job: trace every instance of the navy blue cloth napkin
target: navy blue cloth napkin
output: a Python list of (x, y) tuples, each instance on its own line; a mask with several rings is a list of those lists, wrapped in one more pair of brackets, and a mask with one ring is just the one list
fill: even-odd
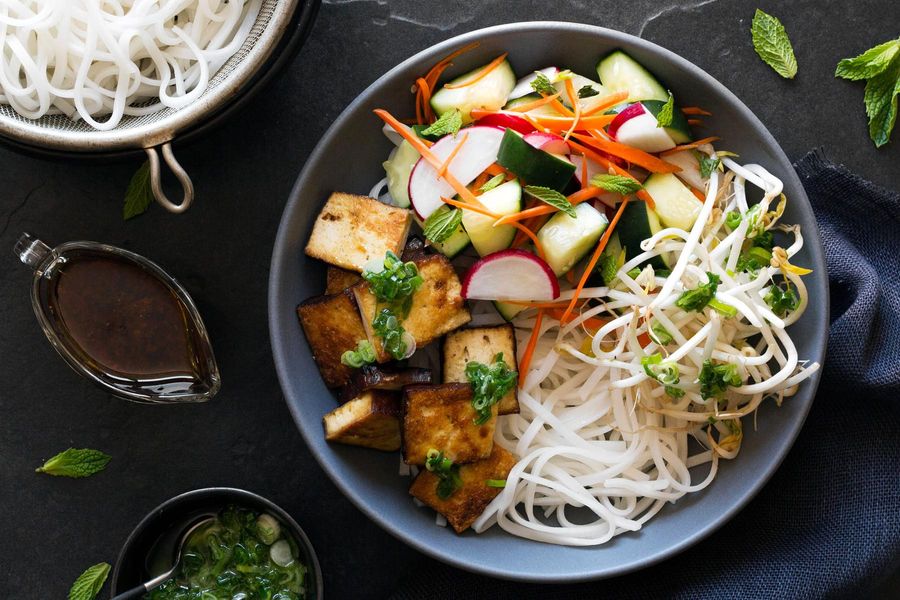
[(900, 560), (900, 358), (900, 194), (879, 188), (829, 161), (819, 152), (810, 153), (795, 165), (814, 208), (823, 238), (830, 279), (831, 325), (828, 354), (818, 394), (802, 432), (782, 466), (761, 493), (732, 521), (695, 547), (663, 563), (640, 572), (610, 580), (565, 586), (511, 583), (466, 573), (424, 557), (392, 596), (392, 600), (432, 599), (581, 598), (869, 598)]

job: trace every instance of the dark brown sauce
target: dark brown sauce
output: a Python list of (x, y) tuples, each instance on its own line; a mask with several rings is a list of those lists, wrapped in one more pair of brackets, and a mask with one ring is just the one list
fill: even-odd
[(136, 380), (165, 376), (195, 376), (190, 326), (182, 303), (165, 283), (138, 265), (123, 259), (88, 255), (69, 257), (55, 278), (47, 299), (51, 313), (58, 320), (65, 335), (81, 349), (82, 353), (102, 370)]

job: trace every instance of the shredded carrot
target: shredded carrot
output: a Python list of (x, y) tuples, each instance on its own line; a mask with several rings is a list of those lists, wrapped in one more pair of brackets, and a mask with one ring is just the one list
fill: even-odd
[(543, 259), (545, 259), (546, 255), (542, 244), (535, 234), (529, 229), (520, 223), (516, 222), (511, 224), (521, 232), (525, 234), (529, 238), (530, 238), (535, 247), (537, 254)]
[(577, 124), (579, 129), (586, 129), (601, 128), (607, 125), (614, 119), (615, 115), (602, 115), (583, 118), (546, 116), (536, 115), (533, 119), (551, 131), (567, 131)]
[(574, 277), (574, 273), (571, 269), (565, 273), (566, 281), (570, 284), (574, 286), (576, 282)]
[[(519, 212), (504, 216), (495, 223), (495, 226), (522, 221), (522, 220), (558, 212), (558, 209), (547, 204), (542, 204)], [(571, 204), (575, 205), (586, 200), (596, 197), (605, 192), (601, 188), (590, 186), (570, 195), (568, 198)]]
[(479, 42), (473, 42), (457, 50), (435, 63), (425, 76), (418, 79), (417, 80), (413, 90), (416, 94), (415, 104), (417, 116), (416, 121), (420, 125), (433, 120), (434, 116), (430, 106), (430, 100), (431, 94), (437, 82), (444, 70), (452, 65), (452, 59), (478, 46)]
[(571, 79), (571, 78), (565, 80), (565, 86), (570, 102), (574, 108), (574, 113), (573, 122), (570, 128), (565, 132), (564, 139), (567, 141), (576, 129), (581, 119), (581, 107)]
[(704, 194), (698, 190), (692, 187), (690, 187), (690, 189), (693, 194), (699, 201), (704, 202), (705, 202), (706, 198)]
[(626, 196), (613, 217), (601, 238), (591, 258), (586, 267), (578, 284), (574, 290), (573, 296), (561, 320), (564, 321), (569, 318), (577, 302), (579, 296), (594, 269), (616, 226), (629, 202), (630, 197)]
[[(564, 325), (570, 323), (578, 317), (578, 315), (572, 314), (564, 319), (564, 309), (553, 307), (555, 308), (548, 308), (546, 311), (547, 316), (557, 320)], [(609, 321), (606, 319), (595, 317), (590, 317), (581, 322), (585, 327), (594, 331), (598, 330)]]
[[(413, 146), (426, 161), (436, 170), (441, 168), (442, 162), (429, 148), (422, 140), (392, 115), (383, 109), (375, 109), (373, 112)], [(448, 171), (443, 177), (464, 201), (470, 205), (474, 205), (487, 212), (476, 196)]]
[[(541, 215), (527, 220), (523, 223), (524, 227), (530, 231), (539, 231), (542, 226), (550, 219), (549, 215)], [(518, 230), (515, 238), (514, 238), (512, 246), (514, 248), (518, 248), (524, 245), (529, 238), (522, 230)]]
[(556, 99), (551, 105), (560, 115), (567, 117), (574, 117), (575, 113), (568, 108)]
[(587, 167), (588, 161), (587, 157), (582, 157), (581, 166), (581, 189), (583, 190), (588, 187)]
[(500, 216), (488, 210), (479, 204), (477, 205), (470, 203), (464, 202), (454, 199), (447, 198), (442, 196), (441, 199), (444, 203), (464, 210), (468, 210), (495, 219), (496, 219)]
[(619, 142), (609, 141), (598, 136), (589, 136), (576, 133), (571, 135), (585, 144), (609, 155), (615, 156), (635, 165), (642, 167), (653, 173), (672, 173), (682, 170), (675, 165), (666, 162), (648, 153)]
[(720, 138), (716, 136), (710, 136), (687, 144), (679, 145), (659, 153), (659, 156), (665, 156), (676, 153), (681, 151), (694, 149), (707, 143), (711, 143), (719, 140)]
[(503, 174), (507, 179), (513, 179), (517, 177), (514, 174), (503, 167), (496, 163), (492, 163), (484, 172), (492, 176)]
[(585, 117), (594, 115), (599, 112), (612, 107), (627, 100), (629, 93), (627, 90), (608, 95), (588, 110), (581, 115)]
[(519, 374), (519, 387), (521, 388), (524, 384), (524, 380), (529, 368), (533, 356), (540, 331), (544, 313), (543, 309), (538, 309), (535, 324), (528, 341), (525, 351), (519, 364), (518, 372)]
[(503, 53), (488, 64), (475, 76), (459, 84), (445, 84), (444, 89), (457, 89), (469, 86), (474, 84), (481, 80), (493, 71), (503, 63), (507, 57), (507, 53)]
[(487, 182), (490, 175), (485, 171), (476, 178), (471, 186), (472, 191), (477, 194), (478, 190)]
[(688, 119), (688, 124), (692, 126), (703, 126), (704, 123), (702, 119)]
[(688, 115), (693, 115), (712, 116), (712, 113), (705, 110), (699, 107), (695, 106), (685, 107), (681, 109), (683, 114)]
[[(580, 151), (586, 156), (597, 162), (605, 168), (613, 170), (616, 174), (635, 179), (627, 170), (623, 169), (614, 163), (610, 161), (593, 150), (569, 139), (569, 145), (573, 148)], [(655, 209), (655, 203), (653, 199), (645, 189), (641, 189), (636, 193), (637, 197), (646, 202), (651, 209)]]
[(444, 178), (451, 163), (458, 153), (468, 140), (468, 133), (466, 133), (460, 140), (454, 149), (450, 153), (437, 171), (438, 177)]
[(543, 97), (537, 100), (536, 100), (507, 109), (513, 112), (526, 112), (550, 103), (558, 98), (559, 94), (555, 94), (555, 95)]

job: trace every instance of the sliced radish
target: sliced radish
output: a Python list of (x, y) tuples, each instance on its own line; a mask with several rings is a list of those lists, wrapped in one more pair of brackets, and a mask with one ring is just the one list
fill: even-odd
[[(437, 141), (431, 148), (431, 152), (440, 160), (445, 160), (457, 147), (464, 137), (468, 136), (464, 145), (454, 157), (447, 170), (451, 174), (463, 185), (467, 185), (497, 160), (497, 156), (504, 130), (496, 127), (482, 126), (474, 126), (463, 129), (455, 136), (446, 136)], [(454, 188), (443, 178), (438, 177), (436, 169), (423, 158), (419, 158), (410, 176), (408, 190), (411, 203), (419, 218), (424, 220), (444, 204), (440, 197), (451, 198), (456, 195)]]
[(537, 148), (553, 154), (568, 154), (570, 150), (567, 142), (560, 136), (552, 133), (535, 131), (525, 135), (524, 140), (533, 146)]
[(474, 299), (504, 301), (514, 300), (519, 301), (550, 301), (559, 297), (560, 291), (558, 280), (549, 265), (537, 256), (523, 250), (511, 249), (488, 255), (476, 262), (467, 272), (462, 284), (462, 294), (465, 299)]
[[(535, 79), (536, 75), (534, 72), (518, 80), (515, 86), (509, 95), (507, 101), (516, 99), (529, 94), (534, 91), (530, 83)], [(547, 67), (536, 72), (544, 74), (553, 82), (559, 73), (558, 67)]]
[(676, 174), (681, 180), (696, 189), (705, 190), (706, 183), (701, 176), (699, 168), (699, 162), (693, 150), (686, 150), (666, 155), (661, 157), (665, 161), (681, 168)]
[(674, 147), (676, 144), (664, 127), (659, 127), (656, 117), (651, 113), (640, 103), (636, 103), (621, 111), (610, 124), (609, 133), (616, 141), (647, 152), (660, 152)]
[(484, 126), (491, 126), (495, 127), (508, 128), (523, 134), (527, 134), (535, 131), (534, 126), (526, 119), (516, 114), (507, 112), (497, 113), (484, 116), (477, 121), (475, 125)]

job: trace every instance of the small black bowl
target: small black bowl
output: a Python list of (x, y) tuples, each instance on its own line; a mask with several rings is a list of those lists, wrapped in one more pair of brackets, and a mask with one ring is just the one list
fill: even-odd
[(186, 525), (199, 515), (218, 512), (227, 505), (232, 504), (267, 513), (277, 518), (286, 531), (290, 532), (297, 543), (301, 554), (300, 559), (308, 567), (307, 582), (307, 598), (320, 600), (324, 597), (323, 580), (320, 566), (313, 548), (304, 531), (290, 515), (274, 503), (254, 493), (236, 488), (216, 487), (193, 490), (173, 497), (152, 510), (135, 528), (126, 540), (118, 557), (111, 579), (112, 595), (126, 591), (151, 578), (144, 566), (149, 553), (166, 552), (165, 545), (173, 548), (179, 534)]

